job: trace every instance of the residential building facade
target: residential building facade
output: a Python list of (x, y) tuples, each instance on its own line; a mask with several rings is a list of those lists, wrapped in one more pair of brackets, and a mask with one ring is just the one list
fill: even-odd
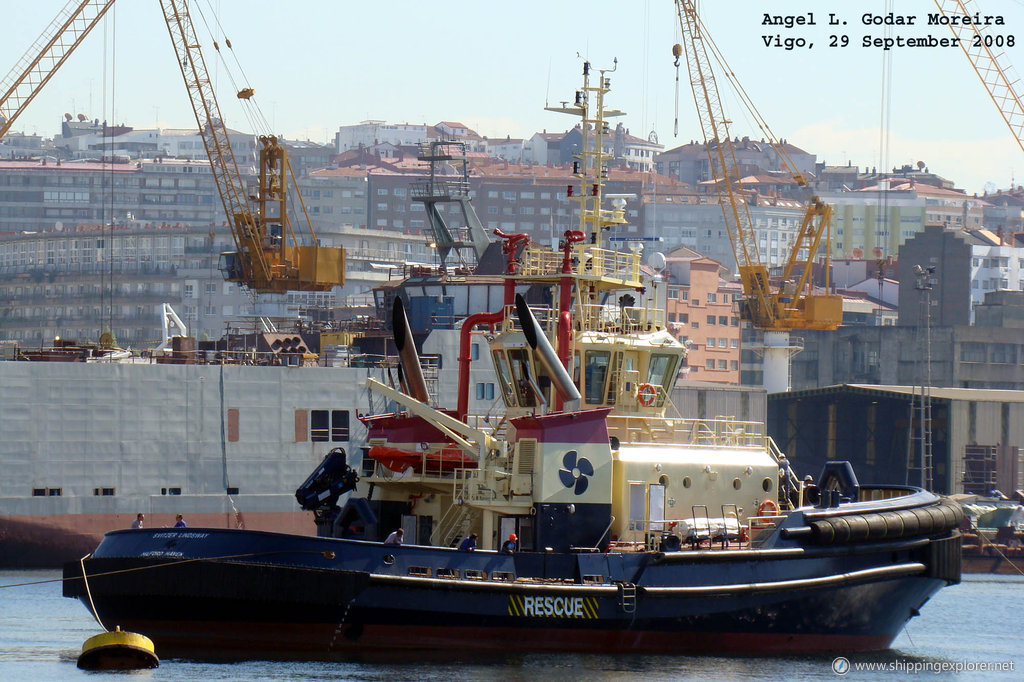
[(722, 279), (723, 269), (721, 264), (708, 257), (670, 256), (669, 269), (670, 274), (665, 305), (668, 329), (678, 340), (692, 344), (687, 356), (686, 377), (691, 380), (733, 384), (740, 384), (740, 331), (738, 315), (734, 303), (741, 290), (738, 284), (727, 282)]

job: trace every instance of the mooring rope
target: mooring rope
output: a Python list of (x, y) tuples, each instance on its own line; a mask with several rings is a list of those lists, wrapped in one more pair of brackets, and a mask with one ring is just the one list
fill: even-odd
[[(318, 554), (327, 559), (334, 559), (336, 554), (332, 551), (296, 550), (274, 550), (276, 551), (258, 552), (210, 557), (204, 557), (184, 559), (145, 566), (107, 571), (93, 574), (93, 578), (148, 570), (179, 565), (189, 563), (247, 558), (285, 553), (292, 554)], [(19, 587), (84, 579), (84, 577), (65, 577), (0, 585), (0, 589)], [(85, 577), (84, 560), (92, 555), (86, 555), (79, 560)], [(88, 594), (88, 583), (86, 579), (86, 586)], [(125, 558), (123, 557), (110, 557), (114, 558)]]

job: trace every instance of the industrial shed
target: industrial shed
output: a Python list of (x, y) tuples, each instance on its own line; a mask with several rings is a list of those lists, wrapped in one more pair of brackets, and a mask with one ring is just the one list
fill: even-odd
[[(922, 480), (920, 426), (921, 387), (849, 384), (767, 395), (768, 431), (799, 473), (817, 476), (826, 460), (849, 460), (863, 483), (909, 483), (920, 486)], [(987, 493), (996, 488), (1008, 494), (1024, 486), (1024, 391), (946, 388), (930, 388), (931, 416), (932, 490), (942, 493)]]

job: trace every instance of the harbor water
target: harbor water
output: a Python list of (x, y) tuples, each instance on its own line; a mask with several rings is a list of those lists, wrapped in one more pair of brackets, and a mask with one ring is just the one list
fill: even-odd
[[(870, 655), (850, 655), (847, 664), (833, 656), (764, 658), (743, 656), (739, 650), (736, 657), (611, 656), (562, 654), (513, 654), (484, 658), (467, 658), (456, 653), (441, 654), (428, 660), (358, 660), (339, 662), (304, 661), (300, 662), (263, 661), (217, 662), (177, 659), (162, 660), (159, 669), (127, 673), (133, 681), (192, 680), (207, 682), (215, 680), (483, 680), (628, 679), (661, 680), (779, 679), (794, 680), (831, 679), (882, 679), (929, 676), (934, 679), (1003, 680), (1024, 679), (1024, 642), (1021, 615), (1024, 611), (1024, 576), (965, 575), (963, 584), (940, 591), (905, 628), (891, 650)], [(76, 663), (82, 642), (101, 630), (80, 602), (62, 597), (58, 571), (0, 571), (0, 680), (63, 681), (109, 675), (77, 670)]]

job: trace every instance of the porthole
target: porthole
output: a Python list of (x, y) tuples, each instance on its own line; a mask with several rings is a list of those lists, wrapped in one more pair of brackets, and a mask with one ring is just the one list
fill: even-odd
[(771, 478), (765, 477), (762, 482), (762, 487), (764, 492), (771, 492), (773, 487), (773, 482)]
[(383, 561), (385, 565), (393, 565), (395, 561), (395, 557), (392, 555), (388, 554), (383, 556)]
[(736, 490), (740, 490), (742, 486), (742, 481), (738, 478), (734, 478), (732, 484), (733, 488)]
[(663, 475), (659, 477), (659, 483), (661, 486), (668, 487), (669, 483), (669, 478), (667, 475)]
[(684, 488), (690, 488), (692, 483), (691, 478), (687, 476), (683, 479), (682, 483)]

